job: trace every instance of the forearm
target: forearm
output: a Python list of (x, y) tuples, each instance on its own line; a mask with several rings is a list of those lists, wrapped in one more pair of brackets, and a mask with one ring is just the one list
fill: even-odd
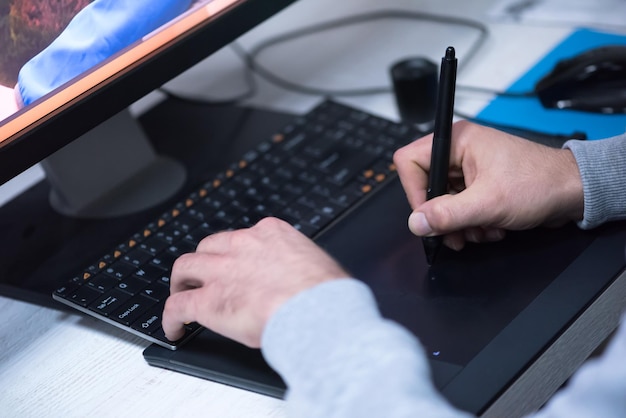
[(584, 211), (583, 220), (578, 223), (580, 227), (586, 229), (594, 228), (605, 222), (617, 220), (626, 219), (626, 134), (616, 137), (593, 141), (568, 141), (564, 146), (573, 152), (577, 162), (583, 183), (584, 201)]
[(287, 402), (294, 417), (413, 417), (417, 416), (440, 417), (460, 417), (466, 415), (450, 406), (436, 390), (431, 382), (428, 362), (418, 341), (402, 327), (381, 317), (371, 292), (364, 284), (355, 280), (336, 280), (319, 285), (292, 298), (272, 317), (263, 335), (262, 350), (270, 365), (281, 374), (289, 387)]

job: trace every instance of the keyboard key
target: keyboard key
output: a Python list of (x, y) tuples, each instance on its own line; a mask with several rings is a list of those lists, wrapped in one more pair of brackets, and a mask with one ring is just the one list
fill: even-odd
[(141, 291), (141, 295), (146, 297), (154, 301), (164, 301), (169, 295), (169, 288), (158, 284), (155, 284), (148, 286)]
[(147, 239), (143, 242), (139, 244), (139, 249), (152, 255), (155, 255), (159, 253), (167, 247), (168, 241), (162, 240), (155, 236), (151, 236), (151, 237)]
[(184, 240), (185, 240), (195, 247), (199, 244), (199, 242), (207, 236), (210, 234), (204, 229), (202, 228), (197, 228), (192, 231), (184, 236)]
[(80, 306), (85, 307), (98, 298), (102, 293), (87, 286), (80, 286), (69, 298), (70, 301)]
[(120, 261), (111, 265), (104, 270), (103, 269), (103, 273), (110, 276), (120, 280), (132, 274), (136, 270), (136, 266), (127, 263), (122, 261)]
[(186, 214), (183, 214), (177, 218), (172, 222), (172, 226), (177, 229), (181, 231), (183, 234), (188, 232), (195, 228), (201, 221)]
[(154, 235), (161, 240), (166, 242), (169, 244), (173, 243), (181, 239), (184, 234), (183, 231), (180, 230), (171, 225), (166, 225)]
[(70, 296), (72, 294), (78, 289), (79, 285), (74, 282), (68, 282), (68, 283), (64, 285), (57, 288), (54, 293), (57, 296), (62, 298), (66, 298)]
[(167, 283), (169, 283), (169, 273), (161, 268), (148, 264), (147, 264), (136, 270), (133, 276), (149, 283), (150, 282), (160, 281), (162, 277), (168, 277)]
[(177, 257), (169, 253), (163, 253), (158, 256), (154, 258), (150, 261), (151, 265), (162, 268), (162, 269), (167, 270), (171, 269)]
[(110, 317), (114, 320), (128, 326), (136, 321), (149, 309), (157, 303), (153, 300), (142, 296), (133, 298), (122, 304), (121, 308), (115, 311)]
[(166, 250), (171, 254), (177, 257), (183, 254), (187, 253), (194, 252), (197, 245), (193, 245), (193, 244), (183, 240), (178, 242), (175, 244), (169, 246)]
[(112, 312), (120, 307), (120, 306), (131, 298), (131, 295), (125, 293), (118, 290), (113, 290), (101, 296), (89, 305), (89, 309), (108, 317)]
[(326, 157), (323, 161), (318, 164), (318, 168), (323, 172), (328, 174), (328, 179), (334, 184), (341, 186), (345, 185), (350, 181), (361, 171), (371, 163), (376, 158), (373, 155), (364, 153), (355, 153), (350, 149), (346, 148), (335, 151)]
[(148, 310), (148, 312), (140, 316), (138, 320), (132, 323), (131, 327), (136, 330), (143, 332), (149, 335), (153, 335), (157, 331), (161, 330), (162, 315), (164, 306), (163, 304), (157, 304)]
[(151, 253), (138, 249), (133, 249), (128, 253), (122, 256), (121, 259), (126, 262), (135, 266), (140, 266), (146, 263), (152, 257)]
[(131, 276), (133, 277), (128, 277), (117, 283), (117, 289), (127, 294), (131, 295), (135, 295), (142, 291), (146, 287), (148, 286), (148, 282), (141, 279), (136, 276)]
[(97, 275), (88, 282), (87, 285), (96, 290), (100, 292), (104, 292), (109, 290), (116, 286), (119, 282), (119, 280), (109, 275), (102, 274)]

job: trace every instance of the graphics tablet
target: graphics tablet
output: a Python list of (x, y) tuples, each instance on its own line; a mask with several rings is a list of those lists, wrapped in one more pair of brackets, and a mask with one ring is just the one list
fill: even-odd
[[(541, 389), (545, 394), (534, 394), (519, 408), (531, 410), (538, 407), (571, 374), (593, 347), (601, 341), (617, 323), (617, 316), (625, 300), (620, 276), (624, 269), (624, 248), (626, 229), (623, 224), (615, 224), (593, 231), (582, 231), (572, 225), (556, 229), (541, 229), (509, 234), (503, 242), (470, 246), (460, 252), (444, 251), (434, 269), (428, 269), (420, 240), (407, 231), (407, 217), (410, 212), (400, 181), (394, 181), (316, 240), (356, 277), (366, 282), (374, 291), (383, 315), (400, 323), (417, 335), (428, 351), (436, 385), (453, 404), (472, 413), (480, 414), (506, 407), (508, 417), (515, 415), (514, 406), (496, 402), (512, 388), (518, 388), (527, 397), (526, 391)], [(178, 351), (174, 352), (152, 345), (143, 354), (150, 364), (278, 397), (284, 395), (285, 383), (264, 363), (260, 352), (246, 348), (205, 330), (199, 337)], [(606, 293), (619, 301), (595, 310), (601, 319), (589, 329), (581, 328), (582, 335), (568, 346), (558, 346), (559, 339), (585, 315), (608, 287), (620, 283), (620, 288)], [(565, 366), (554, 362), (555, 372), (533, 371), (533, 365), (552, 350), (556, 346), (571, 362)], [(582, 344), (587, 350), (585, 355), (575, 344)], [(515, 393), (506, 395), (515, 403)]]

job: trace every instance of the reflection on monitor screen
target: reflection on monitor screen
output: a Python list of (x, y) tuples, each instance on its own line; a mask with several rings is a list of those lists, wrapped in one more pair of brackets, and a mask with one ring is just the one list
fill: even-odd
[[(144, 0), (68, 0), (51, 3), (43, 0), (7, 0), (0, 5), (0, 115), (0, 185), (44, 158), (42, 165), (53, 188), (51, 200), (55, 208), (65, 214), (86, 217), (114, 216), (135, 211), (164, 199), (176, 190), (184, 180), (184, 171), (179, 164), (157, 155), (125, 109), (132, 103), (294, 1), (282, 0), (270, 3), (260, 0), (166, 0), (157, 2)], [(142, 204), (119, 205), (117, 200), (140, 193), (148, 193), (134, 199)], [(80, 160), (89, 161), (88, 166), (68, 171)], [(136, 190), (119, 190), (129, 183), (137, 183)], [(128, 157), (130, 168), (120, 164), (120, 155)], [(94, 172), (94, 179), (83, 178), (87, 171)], [(114, 159), (112, 163), (104, 161), (107, 155)], [(90, 154), (98, 158), (84, 158)], [(80, 141), (73, 140), (84, 134)], [(150, 179), (155, 172), (158, 178)]]
[[(220, 14), (231, 6), (244, 0), (170, 0), (157, 3), (143, 0), (125, 1), (103, 0), (68, 0), (51, 7), (46, 1), (24, 0), (13, 0), (1, 16), (3, 22), (2, 63), (0, 67), (0, 84), (5, 89), (15, 88), (15, 96), (19, 107), (37, 104), (37, 100), (43, 97), (48, 104), (37, 113), (54, 110), (69, 100), (77, 97), (148, 56), (205, 21)], [(37, 116), (33, 115), (27, 120), (21, 120), (16, 126), (22, 127)], [(3, 100), (10, 100), (9, 94), (3, 93)], [(7, 140), (5, 134), (0, 139)]]
[[(84, 72), (185, 12), (206, 4), (213, 0), (180, 0), (160, 2), (150, 5), (151, 9), (148, 19), (133, 15), (145, 16), (145, 2), (77, 0), (65, 0), (52, 3), (44, 0), (10, 0), (0, 7), (0, 69), (0, 120), (3, 120), (20, 109)], [(18, 76), (22, 79), (18, 88)], [(103, 21), (101, 27), (95, 24)], [(114, 19), (111, 15), (120, 15)]]
[(10, 96), (4, 93), (4, 89), (13, 89), (17, 82), (17, 76), (22, 66), (51, 43), (63, 30), (77, 13), (91, 2), (91, 0), (71, 0), (51, 3), (46, 1), (24, 0), (12, 0), (3, 2), (0, 8), (0, 56), (4, 57), (0, 63), (0, 84), (3, 88), (2, 99), (3, 110), (10, 100)]
[(87, 0), (80, 0), (50, 3), (44, 1), (22, 0), (5, 1), (0, 7), (0, 55), (2, 59), (0, 63), (0, 121), (18, 110), (18, 101), (13, 89), (17, 83), (18, 74), (22, 66), (51, 43), (62, 31), (73, 17), (91, 1)]

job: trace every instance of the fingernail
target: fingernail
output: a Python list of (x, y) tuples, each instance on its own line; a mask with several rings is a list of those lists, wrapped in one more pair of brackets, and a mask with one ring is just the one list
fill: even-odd
[(415, 235), (422, 236), (430, 235), (433, 231), (425, 216), (423, 212), (414, 212), (409, 216), (408, 223), (409, 228)]
[(505, 236), (505, 231), (500, 229), (494, 229), (490, 230), (486, 230), (486, 237), (488, 241), (497, 241), (502, 240)]

